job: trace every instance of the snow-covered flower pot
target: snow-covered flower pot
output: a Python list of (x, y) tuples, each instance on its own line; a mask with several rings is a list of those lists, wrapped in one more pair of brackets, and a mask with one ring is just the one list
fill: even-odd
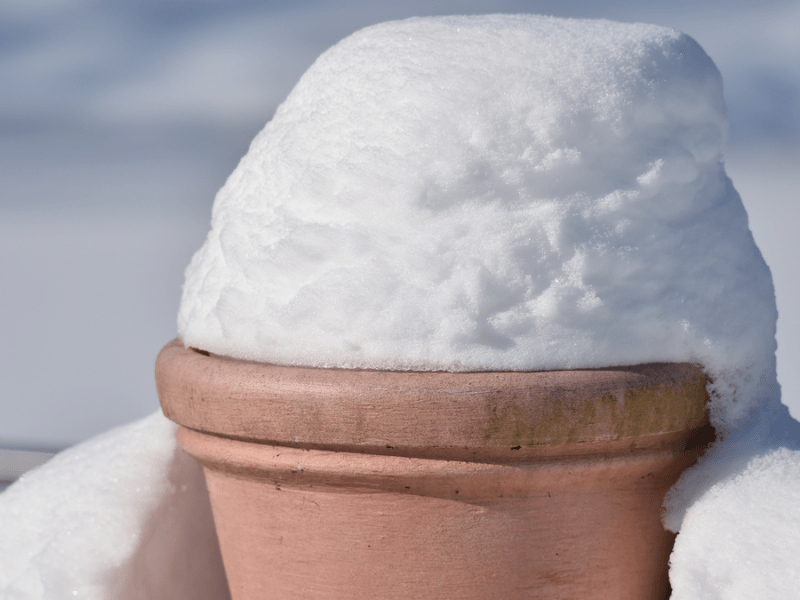
[(706, 418), (705, 377), (696, 365), (663, 363), (603, 369), (541, 372), (413, 372), (298, 368), (239, 361), (187, 348), (177, 338), (160, 351), (156, 369), (158, 390), (165, 415), (179, 424), (178, 443), (204, 467), (224, 562), (233, 598), (317, 598), (327, 600), (361, 598), (589, 598), (642, 599), (666, 597), (668, 559), (674, 537), (661, 527), (663, 495), (713, 435)]

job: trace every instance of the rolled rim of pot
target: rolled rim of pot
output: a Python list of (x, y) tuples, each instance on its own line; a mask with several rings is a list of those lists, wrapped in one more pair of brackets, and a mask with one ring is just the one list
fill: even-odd
[(463, 450), (490, 452), (494, 448), (521, 457), (530, 449), (540, 453), (547, 447), (557, 454), (586, 453), (592, 444), (626, 451), (664, 446), (686, 438), (686, 431), (707, 428), (705, 376), (701, 368), (689, 363), (656, 363), (609, 368), (530, 372), (508, 371), (493, 372), (393, 371), (292, 367), (232, 359), (187, 347), (177, 338), (162, 348), (156, 363), (157, 388), (165, 416), (191, 429), (233, 439), (283, 445), (398, 454), (426, 449), (430, 455), (459, 457)]

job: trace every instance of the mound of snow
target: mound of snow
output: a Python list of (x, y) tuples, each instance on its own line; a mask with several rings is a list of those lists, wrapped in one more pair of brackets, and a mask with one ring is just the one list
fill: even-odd
[(89, 600), (144, 600), (218, 598), (229, 597), (201, 466), (175, 445), (175, 426), (159, 412), (142, 420), (110, 431), (60, 453), (44, 465), (28, 473), (0, 495), (0, 598), (18, 600), (41, 600), (75, 598)]
[(687, 471), (683, 477), (705, 490), (686, 512), (670, 561), (671, 600), (749, 600), (755, 598), (783, 600), (797, 597), (800, 584), (800, 569), (797, 558), (800, 553), (800, 424), (793, 420), (786, 409), (772, 421), (750, 429), (711, 449), (704, 468)]
[(252, 145), (215, 200), (211, 232), (187, 270), (178, 328), (186, 344), (233, 357), (284, 364), (390, 369), (523, 370), (608, 366), (657, 361), (692, 361), (704, 364), (716, 382), (714, 425), (728, 427), (773, 392), (776, 308), (770, 274), (749, 232), (745, 210), (724, 171), (721, 159), (728, 126), (719, 71), (690, 37), (662, 27), (526, 16), (421, 18), (387, 23), (361, 30), (324, 53), (306, 73)]

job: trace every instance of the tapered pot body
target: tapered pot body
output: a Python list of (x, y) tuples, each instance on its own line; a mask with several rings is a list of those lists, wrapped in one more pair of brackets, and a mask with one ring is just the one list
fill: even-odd
[(164, 414), (179, 424), (178, 444), (203, 464), (232, 598), (399, 599), (571, 598), (660, 599), (667, 594), (667, 563), (673, 539), (661, 526), (661, 507), (665, 493), (713, 435), (707, 423), (704, 375), (694, 364), (659, 364), (603, 369), (542, 372), (393, 372), (296, 368), (236, 361), (185, 348), (178, 339), (164, 347), (157, 361), (157, 383)]

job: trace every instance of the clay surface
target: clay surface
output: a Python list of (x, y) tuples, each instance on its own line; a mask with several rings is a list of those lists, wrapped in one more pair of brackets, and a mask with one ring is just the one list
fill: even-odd
[(660, 523), (661, 502), (668, 487), (695, 458), (667, 448), (605, 457), (551, 459), (504, 465), (298, 449), (229, 440), (180, 428), (179, 444), (203, 463), (232, 595), (235, 600), (260, 598), (369, 599), (470, 599), (500, 598), (649, 600), (667, 597), (667, 562), (674, 538)]
[(158, 393), (166, 417), (193, 429), (244, 440), (285, 443), (425, 448), (482, 448), (563, 444), (632, 439), (683, 431), (701, 426), (705, 418), (705, 377), (700, 367), (689, 363), (640, 365), (620, 368), (533, 372), (413, 372), (300, 368), (237, 361), (184, 348), (178, 338), (163, 348), (155, 365)]
[(691, 364), (660, 364), (608, 369), (533, 373), (424, 373), (307, 369), (235, 361), (187, 349), (177, 339), (163, 348), (157, 363), (158, 388), (165, 414), (182, 425), (178, 433), (179, 445), (203, 464), (233, 600), (270, 598), (355, 599), (613, 598), (623, 600), (661, 599), (667, 597), (667, 564), (674, 537), (660, 525), (661, 506), (665, 493), (713, 434), (706, 421), (704, 374)]

